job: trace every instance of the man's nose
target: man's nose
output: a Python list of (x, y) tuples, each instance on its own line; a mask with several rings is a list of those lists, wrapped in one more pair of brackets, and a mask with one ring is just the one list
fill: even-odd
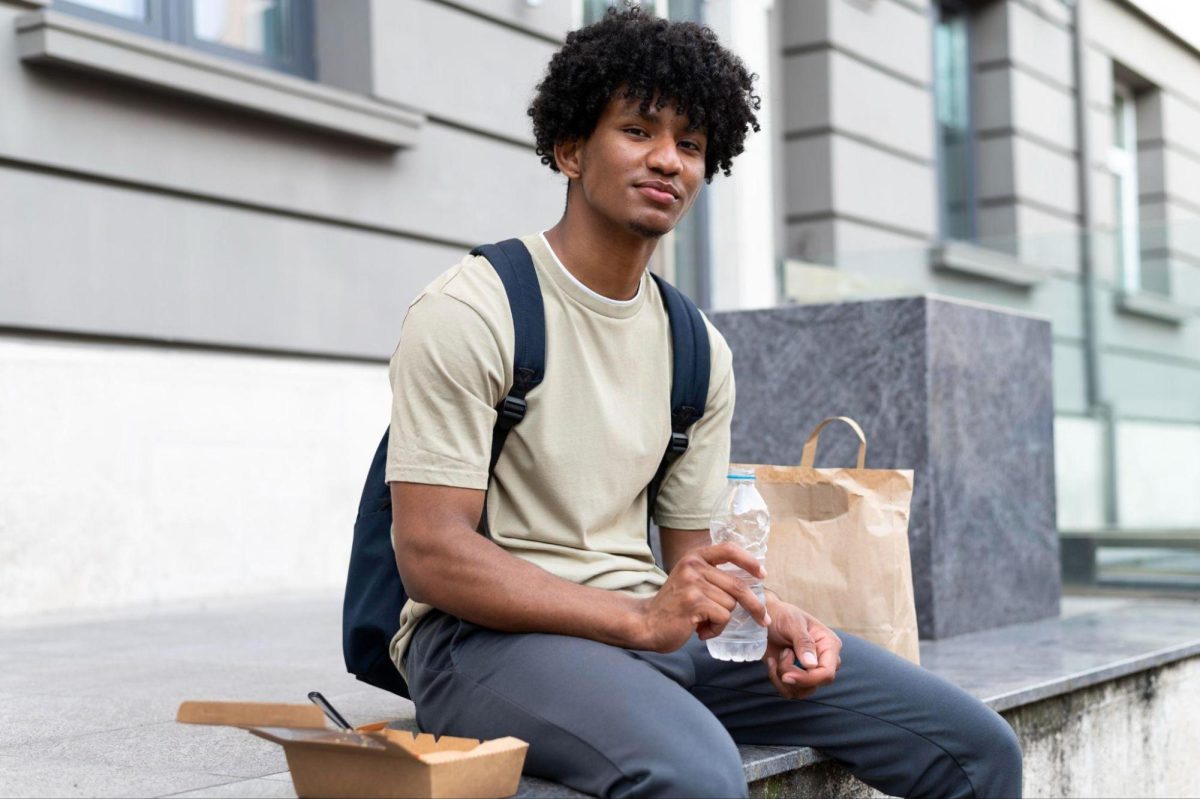
[(650, 153), (648, 157), (648, 166), (652, 169), (667, 175), (677, 174), (682, 168), (682, 163), (677, 149), (677, 145), (672, 136), (660, 136), (655, 139)]

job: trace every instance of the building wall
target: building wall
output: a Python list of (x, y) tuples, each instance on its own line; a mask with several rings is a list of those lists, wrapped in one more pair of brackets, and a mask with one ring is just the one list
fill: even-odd
[[(1196, 249), (1200, 220), (1200, 200), (1193, 177), (1200, 177), (1200, 154), (1195, 143), (1200, 139), (1200, 54), (1170, 37), (1125, 5), (1111, 0), (1090, 4), (1085, 19), (1085, 37), (1095, 82), (1088, 87), (1088, 104), (1094, 123), (1093, 175), (1096, 185), (1104, 185), (1104, 165), (1095, 163), (1108, 148), (1112, 124), (1102, 125), (1109, 111), (1113, 70), (1124, 68), (1140, 88), (1137, 105), (1139, 176), (1139, 209), (1143, 226), (1142, 255), (1144, 268), (1161, 259), (1169, 270), (1172, 298), (1183, 304), (1200, 308), (1200, 253)], [(1200, 325), (1194, 321), (1176, 328), (1114, 311), (1112, 302), (1107, 302), (1101, 328), (1105, 366), (1110, 370), (1114, 400), (1124, 414), (1176, 422), (1200, 421)], [(1146, 392), (1140, 382), (1151, 370), (1163, 374), (1162, 387), (1177, 385), (1182, 391)], [(1161, 220), (1173, 220), (1163, 229), (1154, 227)], [(1102, 214), (1112, 205), (1094, 203)]]
[[(1028, 797), (1105, 796), (1189, 796), (1196, 793), (1198, 783), (1192, 753), (1200, 743), (1191, 720), (1199, 708), (1200, 661), (1194, 657), (1002, 712), (1018, 736), (1023, 754), (1023, 794)], [(869, 787), (829, 760), (813, 766), (751, 784), (751, 797), (818, 795), (838, 799), (886, 796)]]
[[(783, 18), (786, 231), (783, 257), (836, 265), (845, 275), (839, 296), (942, 293), (1047, 316), (1053, 321), (1060, 527), (1105, 526), (1103, 423), (1094, 417), (1087, 388), (1081, 264), (1072, 14), (1063, 0), (992, 0), (974, 5), (970, 18), (972, 113), (975, 145), (978, 243), (1040, 270), (1040, 280), (1029, 286), (934, 267), (927, 249), (937, 242), (938, 152), (933, 103), (933, 4), (898, 0), (825, 0), (819, 3), (790, 3)], [(1096, 310), (1101, 395), (1115, 415), (1117, 522), (1125, 526), (1200, 527), (1200, 512), (1187, 502), (1161, 502), (1164, 496), (1190, 494), (1200, 457), (1178, 444), (1200, 433), (1200, 259), (1200, 206), (1191, 175), (1200, 176), (1200, 55), (1121, 0), (1082, 0), (1093, 260), (1097, 277)], [(1149, 275), (1168, 274), (1172, 309), (1193, 315), (1183, 322), (1133, 312), (1122, 306), (1115, 242), (1114, 188), (1107, 161), (1112, 132), (1111, 100), (1113, 73), (1136, 78), (1142, 264)], [(790, 284), (784, 291), (800, 301), (827, 301), (833, 279)]]
[(309, 591), (334, 591), (344, 584), (355, 511), (369, 460), (387, 424), (390, 396), (385, 367), (381, 364), (80, 339), (10, 333), (0, 336), (0, 552), (0, 619), (39, 613)]
[(811, 259), (833, 252), (917, 247), (936, 234), (935, 153), (931, 83), (931, 35), (927, 3), (893, 0), (868, 3), (825, 1), (781, 4), (783, 155), (785, 256)]
[[(9, 110), (0, 129), (0, 165), (5, 175), (0, 203), (7, 219), (0, 273), (13, 290), (0, 294), (0, 325), (383, 358), (390, 353), (403, 309), (419, 289), (474, 244), (532, 229), (558, 216), (562, 187), (531, 154), (532, 138), (523, 112), (555, 42), (542, 28), (569, 25), (554, 3), (543, 9), (511, 5), (533, 22), (489, 17), (512, 4), (360, 1), (372, 32), (370, 84), (361, 93), (429, 115), (414, 147), (389, 151), (136, 86), (50, 67), (23, 66), (15, 53), (14, 20), (26, 8), (0, 2), (0, 91)], [(53, 229), (74, 231), (71, 242), (54, 242)]]
[[(547, 60), (576, 19), (575, 3), (496, 0), (316, 0), (320, 82), (422, 118), (413, 147), (387, 149), (89, 73), (20, 62), (13, 29), (16, 18), (46, 7), (44, 0), (0, 0), (0, 346), (2, 441), (8, 470), (1, 502), (0, 585), (23, 585), (21, 596), (5, 597), (0, 614), (248, 591), (245, 566), (262, 553), (244, 547), (247, 533), (272, 524), (271, 508), (304, 509), (285, 523), (297, 551), (325, 554), (263, 590), (339, 585), (354, 495), (387, 410), (383, 363), (394, 347), (407, 304), (420, 288), (474, 244), (546, 226), (561, 212), (564, 183), (537, 162), (524, 110)], [(724, 308), (761, 306), (769, 284), (761, 244), (771, 238), (782, 257), (835, 262), (870, 293), (942, 293), (1044, 315), (1054, 324), (1060, 526), (1092, 527), (1105, 522), (1097, 456), (1106, 433), (1088, 411), (1081, 307), (1069, 14), (1062, 0), (992, 0), (977, 7), (973, 59), (981, 228), (987, 242), (1043, 269), (1043, 280), (1030, 288), (931, 267), (926, 248), (938, 238), (931, 0), (828, 0), (737, 5), (712, 2), (723, 35), (745, 47), (750, 67), (770, 74), (777, 105), (765, 110), (778, 143), (746, 154), (754, 168), (716, 191), (714, 301)], [(1137, 79), (1142, 222), (1172, 225), (1143, 241), (1143, 259), (1166, 275), (1179, 307), (1200, 307), (1200, 56), (1119, 0), (1084, 0), (1085, 70), (1103, 387), (1117, 414), (1118, 508), (1125, 525), (1199, 526), (1194, 505), (1169, 499), (1192, 494), (1200, 459), (1190, 442), (1200, 433), (1200, 322), (1174, 323), (1121, 310), (1111, 238), (1113, 197), (1105, 160), (1113, 72)], [(323, 447), (303, 479), (266, 480), (248, 490), (255, 498), (210, 532), (215, 543), (187, 565), (164, 554), (198, 529), (173, 522), (175, 499), (147, 512), (136, 497), (154, 486), (163, 447), (192, 470), (186, 477), (212, 496), (229, 489), (228, 475), (292, 475), (297, 415), (303, 432)], [(62, 590), (68, 571), (98, 554), (149, 551), (167, 558), (132, 584), (115, 568), (113, 582)], [(88, 542), (68, 558), (32, 476), (44, 473), (90, 513), (111, 504), (98, 524), (68, 508), (65, 540)], [(220, 455), (188, 431), (210, 415), (229, 431)], [(772, 199), (750, 206), (764, 159), (774, 159)], [(234, 443), (259, 431), (270, 442), (243, 464)], [(84, 477), (44, 470), (43, 453), (80, 466)], [(285, 396), (295, 403), (295, 415), (269, 413)], [(277, 376), (274, 388), (248, 379), (257, 370)], [(185, 568), (203, 569), (212, 582), (201, 585)], [(154, 413), (146, 397), (176, 402)]]
[(44, 3), (0, 1), (0, 418), (0, 616), (291, 590), (336, 589), (343, 584), (358, 491), (386, 419), (390, 395), (384, 363), (395, 346), (406, 307), (419, 290), (475, 244), (547, 227), (560, 213), (564, 184), (535, 158), (525, 109), (547, 60), (573, 22), (571, 3), (531, 5), (500, 0), (317, 0), (319, 78), (335, 88), (425, 116), (414, 147), (386, 149), (84, 72), (21, 63), (16, 50), (15, 19), (43, 8)]

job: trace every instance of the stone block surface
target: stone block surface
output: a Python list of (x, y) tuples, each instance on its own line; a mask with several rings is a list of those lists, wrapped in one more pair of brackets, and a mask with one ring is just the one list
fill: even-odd
[[(719, 313), (710, 315), (733, 349), (738, 401), (732, 427), (732, 459), (736, 462), (797, 465), (807, 433), (825, 417), (844, 415), (856, 419), (868, 435), (867, 468), (913, 468), (915, 479), (909, 534), (919, 629), (923, 638), (938, 638), (1052, 616), (1059, 612), (1060, 570), (1055, 517), (1051, 333), (1049, 321), (996, 308), (930, 296)], [(852, 466), (857, 440), (848, 426), (832, 425), (822, 434), (816, 466)]]

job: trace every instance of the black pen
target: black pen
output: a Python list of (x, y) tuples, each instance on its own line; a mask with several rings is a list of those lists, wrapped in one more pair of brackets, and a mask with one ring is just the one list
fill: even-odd
[(320, 692), (314, 691), (308, 694), (308, 698), (315, 704), (322, 709), (326, 716), (345, 732), (355, 732), (351, 726)]

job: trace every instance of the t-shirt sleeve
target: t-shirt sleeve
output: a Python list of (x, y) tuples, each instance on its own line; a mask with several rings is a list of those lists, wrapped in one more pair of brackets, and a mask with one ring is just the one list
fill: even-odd
[(498, 334), (475, 309), (461, 299), (442, 293), (426, 292), (411, 305), (403, 323), (400, 341), (388, 367), (393, 393), (389, 443), (385, 479), (389, 482), (398, 481), (481, 489), (487, 489), (492, 435), (497, 405), (504, 394), (506, 375)]
[(730, 454), (730, 430), (736, 395), (731, 352), (723, 337), (706, 319), (710, 334), (711, 364), (709, 389), (704, 416), (690, 429), (688, 449), (667, 470), (661, 485), (654, 516), (659, 527), (693, 530), (708, 528), (712, 508), (725, 486)]

